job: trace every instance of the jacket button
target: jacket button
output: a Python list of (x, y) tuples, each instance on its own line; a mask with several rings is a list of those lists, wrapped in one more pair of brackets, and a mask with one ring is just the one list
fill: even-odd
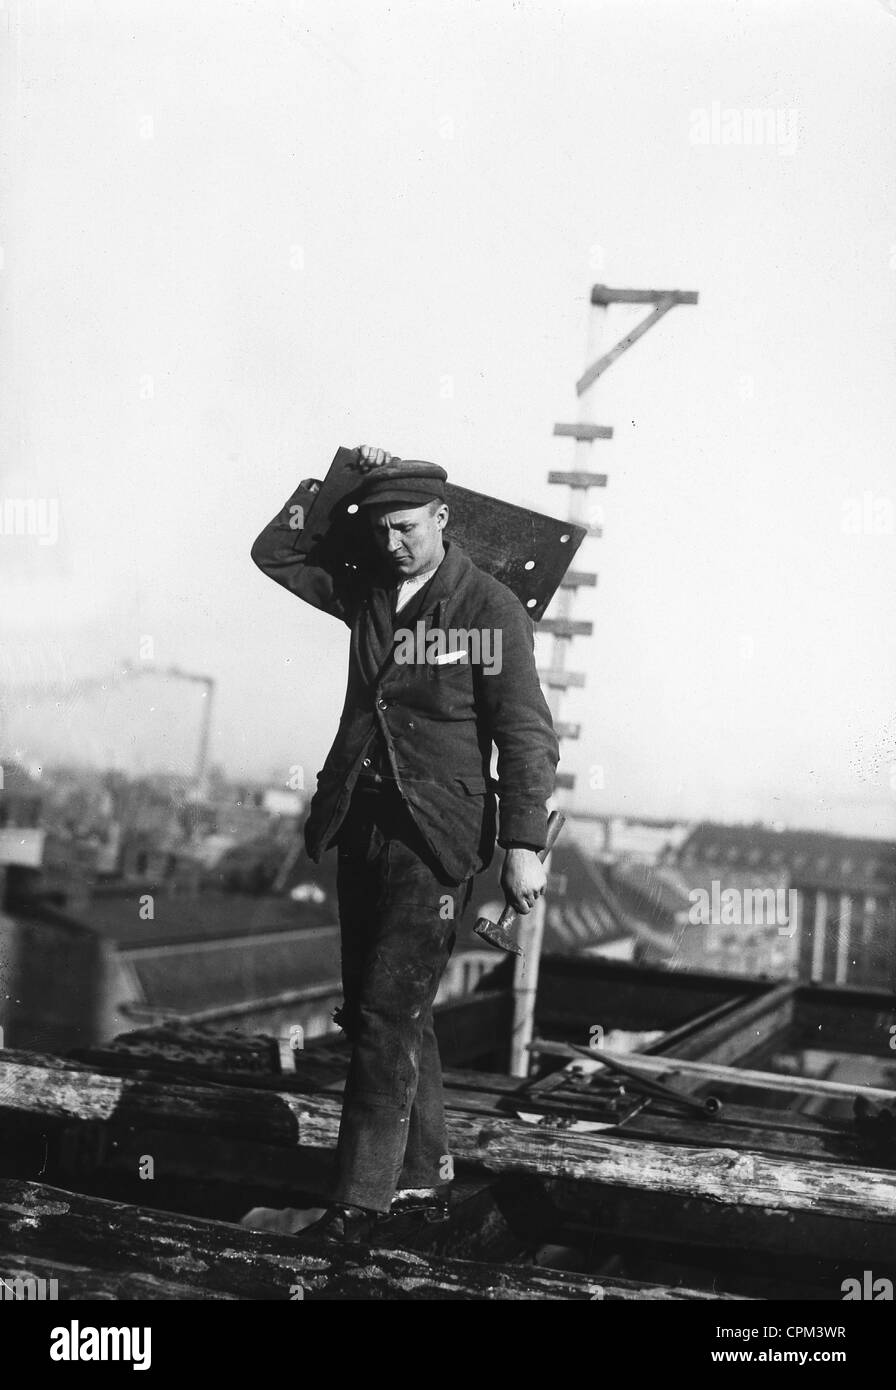
[(363, 767), (368, 768), (372, 765), (372, 760), (368, 757), (363, 760), (362, 765)]
[(377, 701), (377, 705), (381, 710), (385, 710), (388, 706), (388, 702), (381, 697)]

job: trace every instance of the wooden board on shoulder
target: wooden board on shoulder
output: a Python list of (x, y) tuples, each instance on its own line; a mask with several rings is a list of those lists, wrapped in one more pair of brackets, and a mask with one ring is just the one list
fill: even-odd
[[(449, 483), (446, 489), (450, 515), (445, 537), (458, 543), (477, 567), (504, 583), (519, 599), (535, 623), (541, 619), (587, 532), (586, 528)], [(306, 552), (337, 527), (349, 556), (370, 554), (365, 519), (356, 506), (364, 478), (357, 469), (358, 450), (339, 448), (308, 513), (297, 547)]]

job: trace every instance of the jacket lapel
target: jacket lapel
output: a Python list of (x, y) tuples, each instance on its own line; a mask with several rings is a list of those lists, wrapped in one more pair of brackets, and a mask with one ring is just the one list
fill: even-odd
[(357, 631), (357, 656), (364, 679), (370, 685), (375, 684), (380, 669), (390, 657), (393, 649), (393, 620), (391, 591), (384, 587), (375, 587), (370, 590), (362, 611)]
[(357, 657), (365, 679), (370, 686), (378, 684), (394, 657), (394, 633), (397, 627), (413, 626), (415, 622), (430, 615), (454, 591), (471, 562), (454, 542), (446, 541), (444, 559), (430, 582), (421, 589), (398, 614), (394, 614), (394, 589), (378, 585), (370, 589), (357, 632), (358, 638)]

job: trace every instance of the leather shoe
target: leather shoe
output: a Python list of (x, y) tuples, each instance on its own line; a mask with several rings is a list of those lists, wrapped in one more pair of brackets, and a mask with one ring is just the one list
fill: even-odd
[(314, 1245), (322, 1242), (341, 1245), (361, 1245), (369, 1242), (380, 1214), (363, 1208), (333, 1203), (316, 1221), (294, 1233), (296, 1240), (302, 1244)]

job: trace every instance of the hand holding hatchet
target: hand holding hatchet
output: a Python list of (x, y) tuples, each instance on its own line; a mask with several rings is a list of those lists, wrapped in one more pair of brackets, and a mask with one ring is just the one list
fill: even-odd
[[(517, 910), (508, 903), (503, 910), (497, 923), (492, 923), (488, 918), (479, 918), (474, 929), (475, 934), (491, 946), (522, 956), (522, 949), (509, 930), (517, 917)], [(548, 823), (545, 847), (537, 853), (537, 858), (543, 863), (553, 846), (565, 821), (565, 816), (557, 809), (551, 813)]]

